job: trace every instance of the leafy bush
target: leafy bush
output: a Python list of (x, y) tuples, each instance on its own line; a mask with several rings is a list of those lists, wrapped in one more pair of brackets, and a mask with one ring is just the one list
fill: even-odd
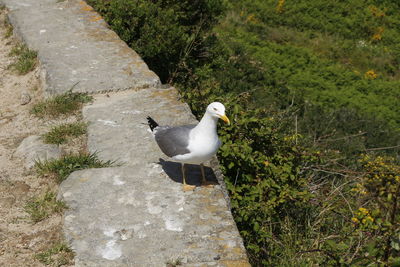
[(307, 177), (303, 172), (303, 167), (317, 159), (295, 144), (298, 136), (285, 134), (280, 127), (279, 114), (276, 116), (255, 110), (244, 113), (239, 106), (235, 106), (230, 114), (235, 117), (233, 125), (220, 133), (224, 144), (219, 153), (224, 172), (227, 178), (226, 183), (231, 199), (233, 213), (243, 238), (252, 257), (262, 259), (263, 264), (272, 264), (275, 256), (280, 253), (277, 249), (275, 242), (270, 242), (274, 237), (280, 239), (284, 230), (280, 224), (284, 218), (297, 209), (296, 213), (305, 208), (311, 195), (307, 187), (308, 181)]
[(375, 158), (366, 155), (362, 160), (366, 172), (361, 178), (353, 190), (358, 193), (362, 205), (352, 218), (357, 234), (365, 237), (365, 243), (361, 249), (366, 257), (362, 260), (367, 264), (384, 264), (394, 266), (400, 263), (400, 166), (396, 164), (394, 158), (384, 158), (379, 156)]
[(130, 46), (139, 53), (153, 71), (157, 73), (163, 82), (173, 79), (180, 69), (184, 69), (198, 61), (202, 60), (209, 57), (207, 50), (208, 43), (212, 43), (213, 37), (209, 33), (209, 29), (216, 23), (218, 16), (222, 14), (223, 10), (222, 0), (207, 0), (193, 1), (187, 0), (179, 1), (163, 0), (159, 1), (139, 0), (115, 0), (111, 1), (93, 0), (89, 0), (88, 3), (101, 13), (105, 20), (110, 24), (112, 29)]

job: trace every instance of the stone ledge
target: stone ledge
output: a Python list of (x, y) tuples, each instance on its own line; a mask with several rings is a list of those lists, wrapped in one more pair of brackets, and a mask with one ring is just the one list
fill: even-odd
[(183, 192), (181, 184), (168, 177), (159, 164), (149, 163), (126, 167), (82, 170), (73, 173), (61, 184), (59, 197), (65, 200), (69, 208), (65, 215), (65, 233), (76, 253), (76, 266), (83, 266), (137, 266), (165, 266), (166, 262), (180, 258), (184, 266), (249, 266), (243, 244), (219, 186), (212, 188), (199, 188), (192, 192)]
[(154, 87), (158, 87), (160, 83), (158, 76), (148, 69), (143, 60), (118, 37), (116, 33), (110, 30), (102, 18), (89, 6), (84, 1), (70, 0), (59, 2), (55, 0), (1, 0), (10, 10), (9, 19), (14, 28), (14, 33), (32, 49), (38, 51), (38, 55), (41, 66), (41, 80), (46, 95), (60, 94), (67, 91), (76, 84), (73, 91), (93, 93)]

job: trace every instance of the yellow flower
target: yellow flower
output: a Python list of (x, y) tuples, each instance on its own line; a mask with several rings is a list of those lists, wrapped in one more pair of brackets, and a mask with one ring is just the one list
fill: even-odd
[(375, 33), (372, 37), (373, 40), (381, 40), (382, 38), (381, 34), (377, 33)]
[(251, 22), (254, 21), (254, 16), (255, 18), (254, 14), (250, 14), (247, 18), (246, 20), (247, 22)]
[(373, 16), (378, 17), (384, 17), (385, 15), (385, 8), (383, 11), (381, 10), (375, 6), (371, 5), (370, 7), (369, 5), (369, 8)]
[(359, 223), (359, 220), (357, 218), (353, 217), (351, 220), (355, 223)]
[(361, 207), (360, 209), (359, 207), (359, 211), (364, 215), (370, 214), (368, 213), (370, 212), (366, 209)]
[(276, 12), (278, 13), (282, 13), (284, 9), (283, 7), (285, 2), (285, 0), (278, 0), (278, 3), (276, 7)]
[(382, 27), (378, 27), (372, 37), (372, 40), (378, 41), (382, 39), (382, 35), (384, 31), (384, 28)]
[(373, 71), (375, 70), (370, 70), (368, 71), (364, 74), (365, 78), (370, 79), (372, 80), (377, 78), (378, 75)]

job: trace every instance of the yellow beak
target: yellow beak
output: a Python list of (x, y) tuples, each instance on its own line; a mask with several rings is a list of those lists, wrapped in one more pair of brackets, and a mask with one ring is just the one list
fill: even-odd
[(229, 125), (230, 124), (230, 120), (229, 119), (226, 115), (224, 115), (220, 116), (221, 119)]

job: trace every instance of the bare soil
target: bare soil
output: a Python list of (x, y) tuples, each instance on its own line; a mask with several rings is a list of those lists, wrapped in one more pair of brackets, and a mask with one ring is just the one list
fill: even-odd
[[(7, 67), (16, 59), (9, 56), (11, 49), (16, 45), (17, 41), (13, 36), (6, 38), (7, 28), (3, 26), (6, 18), (6, 11), (2, 10), (0, 14), (0, 266), (45, 266), (33, 257), (36, 254), (44, 251), (63, 238), (61, 228), (62, 214), (54, 214), (49, 218), (35, 224), (31, 220), (24, 207), (29, 200), (36, 196), (40, 195), (49, 189), (57, 193), (58, 184), (48, 178), (38, 177), (34, 169), (28, 170), (23, 167), (22, 160), (13, 156), (16, 149), (23, 139), (31, 135), (40, 135), (49, 130), (52, 125), (65, 121), (77, 120), (76, 116), (54, 121), (38, 119), (29, 112), (35, 103), (42, 99), (39, 77), (39, 67), (25, 75), (19, 75)], [(83, 140), (76, 140), (64, 147), (68, 151), (76, 151), (82, 149)], [(31, 101), (26, 105), (21, 105), (21, 95), (27, 93), (31, 96)]]

